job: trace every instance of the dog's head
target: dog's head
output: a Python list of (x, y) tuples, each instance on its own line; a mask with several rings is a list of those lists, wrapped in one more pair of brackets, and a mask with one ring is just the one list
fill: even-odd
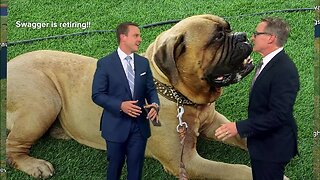
[(244, 77), (252, 71), (254, 67), (249, 57), (252, 51), (252, 47), (247, 41), (247, 37), (245, 33), (233, 33), (228, 22), (220, 17), (212, 15), (199, 15), (184, 19), (168, 30), (160, 34), (157, 38), (155, 42), (150, 45), (146, 53), (147, 58), (149, 58), (159, 76), (164, 76), (175, 89), (179, 91), (185, 96), (195, 103), (200, 104), (204, 104), (212, 102), (220, 95), (220, 87), (226, 86), (238, 82)]

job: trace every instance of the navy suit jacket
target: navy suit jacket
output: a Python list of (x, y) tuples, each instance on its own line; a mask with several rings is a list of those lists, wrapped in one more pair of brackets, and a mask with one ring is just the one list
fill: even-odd
[(273, 162), (283, 162), (288, 161), (298, 153), (297, 146), (297, 126), (293, 116), (293, 108), (299, 87), (299, 76), (296, 67), (286, 53), (282, 50), (270, 61), (260, 73), (252, 88), (249, 96), (248, 119), (236, 122), (238, 132), (241, 137), (247, 137), (247, 145), (251, 159)]
[[(147, 138), (151, 135), (149, 122), (146, 118), (147, 113), (142, 109), (146, 102), (159, 104), (159, 101), (157, 93), (153, 80), (152, 72), (151, 72), (148, 60), (141, 56), (134, 54), (134, 69), (135, 73), (134, 92), (134, 96), (132, 97), (127, 78), (117, 51), (116, 51), (97, 61), (97, 66), (93, 81), (92, 90), (92, 101), (103, 108), (103, 112), (101, 118), (100, 129), (102, 132), (102, 137), (109, 141), (116, 142), (124, 142), (128, 137), (132, 121), (136, 121), (143, 137)], [(142, 114), (136, 118), (133, 118), (121, 111), (121, 102), (131, 100), (138, 100), (137, 106), (141, 106)]]

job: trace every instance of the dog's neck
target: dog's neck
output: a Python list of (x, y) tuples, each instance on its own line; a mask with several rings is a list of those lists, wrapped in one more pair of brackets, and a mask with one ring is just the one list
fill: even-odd
[[(171, 85), (169, 80), (154, 63), (154, 61), (149, 61), (150, 63), (150, 65), (153, 75), (154, 82), (156, 86), (157, 92), (164, 97), (169, 100), (176, 103), (178, 106), (181, 105), (190, 105), (194, 106), (205, 105), (203, 104), (199, 104), (195, 103), (189, 99)], [(206, 103), (205, 106), (207, 105)]]
[(150, 62), (150, 66), (152, 71), (153, 77), (157, 79), (160, 82), (167, 85), (171, 85), (170, 84), (169, 80), (157, 66), (154, 61), (148, 61)]
[(169, 85), (165, 84), (161, 82), (155, 78), (154, 77), (154, 82), (156, 86), (157, 92), (161, 95), (169, 100), (174, 102), (178, 104), (179, 105), (197, 105), (197, 104), (193, 102), (183, 95), (173, 87)]
[(149, 61), (151, 64), (151, 68), (153, 75), (154, 78), (153, 79), (158, 93), (167, 99), (174, 102), (179, 105), (197, 105), (197, 104), (193, 102), (183, 95), (172, 86), (170, 84), (169, 80), (154, 63), (154, 61)]
[(154, 80), (158, 93), (167, 99), (173, 102), (177, 103), (177, 105), (186, 105), (201, 106), (203, 105), (208, 106), (206, 105), (213, 103), (202, 104), (198, 104), (192, 101), (185, 96), (179, 91), (174, 87), (171, 84), (168, 78), (164, 74), (158, 67), (155, 63), (152, 58), (147, 55), (149, 54), (142, 54), (149, 59), (150, 66), (154, 79)]

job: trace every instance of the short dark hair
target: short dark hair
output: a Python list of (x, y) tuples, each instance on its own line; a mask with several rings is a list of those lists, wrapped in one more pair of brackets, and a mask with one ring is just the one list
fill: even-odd
[(277, 40), (276, 44), (280, 47), (284, 46), (284, 45), (287, 41), (289, 35), (290, 29), (289, 24), (285, 21), (279, 18), (273, 17), (267, 17), (261, 19), (262, 22), (266, 22), (267, 24), (265, 31), (276, 36), (277, 36)]
[(118, 43), (119, 45), (120, 41), (120, 35), (123, 34), (128, 35), (128, 27), (130, 26), (134, 26), (139, 27), (139, 25), (135, 23), (131, 22), (124, 22), (120, 24), (117, 27), (116, 31), (116, 35)]

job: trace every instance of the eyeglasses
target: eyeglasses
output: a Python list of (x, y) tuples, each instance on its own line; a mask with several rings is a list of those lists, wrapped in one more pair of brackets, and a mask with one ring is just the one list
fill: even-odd
[(273, 35), (271, 33), (263, 32), (253, 32), (253, 36), (256, 37), (256, 36), (265, 34), (266, 35)]

